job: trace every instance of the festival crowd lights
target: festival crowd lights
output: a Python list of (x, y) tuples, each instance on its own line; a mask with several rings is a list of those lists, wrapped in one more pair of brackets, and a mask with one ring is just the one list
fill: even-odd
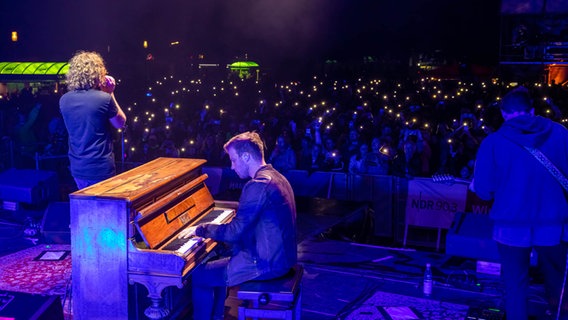
[[(360, 79), (350, 82), (313, 76), (311, 84), (295, 81), (273, 85), (261, 81), (243, 80), (233, 81), (221, 80), (217, 81), (198, 79), (179, 79), (173, 76), (165, 76), (147, 88), (147, 93), (138, 100), (127, 104), (128, 116), (142, 132), (149, 133), (156, 129), (173, 130), (176, 121), (182, 120), (189, 121), (195, 116), (205, 119), (213, 119), (223, 126), (232, 121), (239, 121), (238, 117), (243, 115), (233, 109), (235, 105), (248, 106), (250, 113), (280, 110), (274, 114), (288, 110), (307, 123), (316, 124), (327, 132), (340, 132), (349, 130), (346, 123), (339, 121), (344, 114), (349, 113), (355, 129), (360, 131), (373, 130), (371, 125), (381, 117), (388, 117), (402, 126), (410, 126), (424, 130), (433, 130), (437, 108), (441, 106), (454, 108), (444, 110), (458, 116), (447, 124), (454, 127), (463, 126), (485, 129), (488, 124), (484, 122), (483, 112), (490, 106), (499, 101), (501, 94), (512, 87), (512, 83), (503, 83), (497, 79), (477, 83), (426, 77), (406, 83), (384, 79)], [(467, 109), (476, 116), (474, 122), (459, 120), (461, 109)], [(543, 116), (550, 116), (554, 115), (553, 107), (542, 108)], [(547, 95), (543, 95), (541, 100), (544, 105), (554, 104)], [(124, 139), (125, 144), (137, 144), (136, 138)], [(138, 145), (133, 145), (126, 148), (134, 152), (140, 149)], [(194, 144), (196, 137), (187, 137), (189, 144)], [(536, 82), (533, 87), (538, 89), (547, 88)], [(561, 119), (561, 123), (567, 123), (568, 119)]]

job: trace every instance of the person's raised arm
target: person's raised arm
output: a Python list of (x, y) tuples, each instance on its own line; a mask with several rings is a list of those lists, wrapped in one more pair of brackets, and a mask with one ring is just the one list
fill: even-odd
[(114, 127), (118, 129), (126, 127), (125, 126), (126, 120), (126, 116), (122, 109), (116, 100), (114, 93), (111, 93), (111, 96), (116, 106), (118, 111), (116, 116), (109, 119), (111, 123)]
[(101, 86), (101, 90), (110, 94), (112, 99), (118, 110), (117, 115), (109, 119), (112, 125), (117, 129), (124, 128), (126, 121), (126, 116), (122, 109), (115, 98), (114, 91), (116, 87), (116, 83), (115, 79), (111, 76), (105, 76), (106, 82)]

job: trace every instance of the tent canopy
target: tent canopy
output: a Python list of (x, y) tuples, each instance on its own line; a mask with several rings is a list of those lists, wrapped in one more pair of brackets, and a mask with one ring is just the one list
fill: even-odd
[(229, 65), (229, 68), (233, 70), (235, 69), (239, 69), (258, 68), (259, 66), (256, 62), (250, 61), (236, 61), (238, 62), (233, 62), (233, 63)]
[(62, 81), (69, 68), (68, 62), (0, 62), (0, 82), (17, 82), (40, 81)]

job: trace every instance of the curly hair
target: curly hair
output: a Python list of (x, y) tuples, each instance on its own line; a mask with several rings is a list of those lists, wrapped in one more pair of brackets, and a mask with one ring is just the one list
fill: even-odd
[(105, 77), (107, 74), (107, 70), (105, 66), (104, 61), (100, 54), (95, 52), (78, 51), (69, 61), (69, 69), (66, 75), (66, 81), (68, 90), (87, 90), (93, 88), (97, 88), (105, 81)]

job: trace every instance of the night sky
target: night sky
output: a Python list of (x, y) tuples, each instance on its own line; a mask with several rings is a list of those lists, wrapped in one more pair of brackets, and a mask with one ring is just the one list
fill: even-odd
[[(19, 0), (3, 6), (0, 12), (0, 60), (67, 61), (76, 50), (96, 50), (105, 54), (106, 59), (122, 60), (143, 59), (149, 50), (158, 59), (168, 59), (172, 56), (188, 57), (203, 53), (208, 61), (224, 63), (247, 54), (249, 59), (264, 63), (295, 60), (314, 61), (324, 59), (343, 59), (382, 55), (396, 55), (440, 49), (452, 55), (475, 61), (496, 61), (498, 53), (499, 31), (499, 1), (491, 0), (246, 0), (103, 0), (99, 1), (59, 0), (41, 1)], [(16, 44), (10, 41), (11, 31), (18, 31), (19, 40)], [(141, 47), (145, 39), (151, 47), (146, 51)], [(180, 45), (173, 47), (169, 45), (173, 41), (179, 41)]]

